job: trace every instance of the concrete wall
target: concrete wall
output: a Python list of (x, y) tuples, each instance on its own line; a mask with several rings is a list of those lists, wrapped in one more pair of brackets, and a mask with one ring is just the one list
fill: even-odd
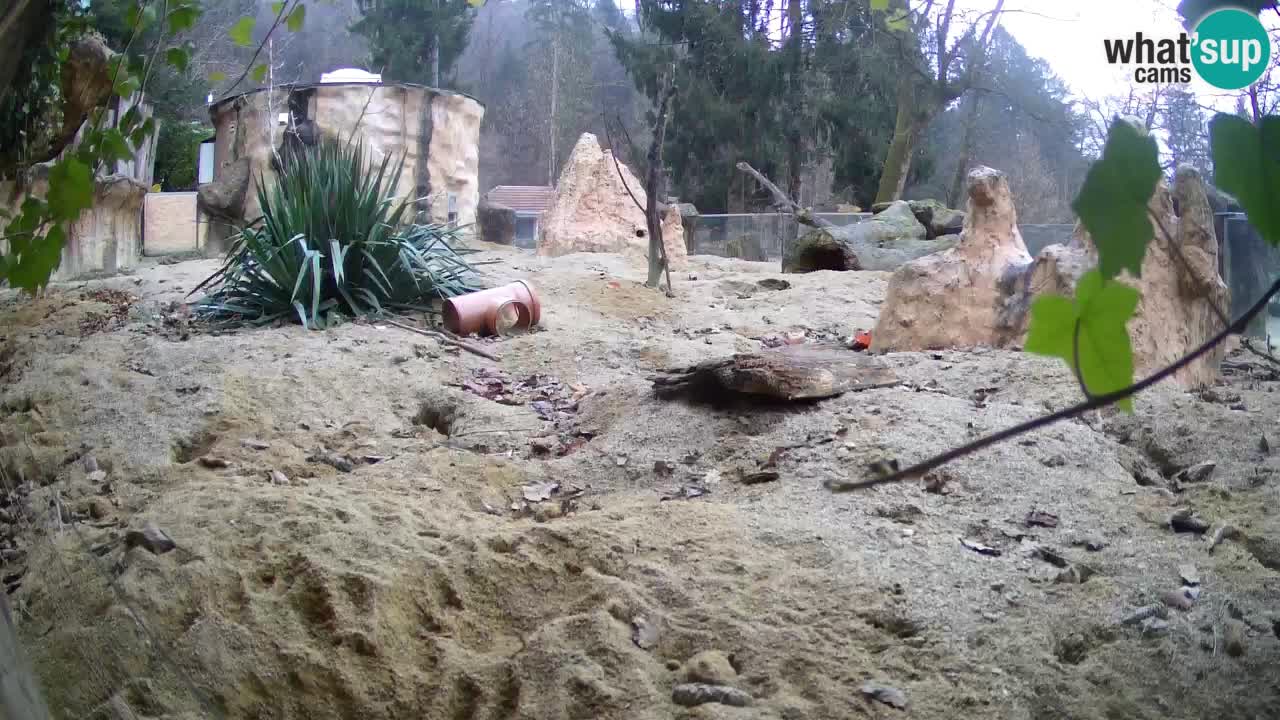
[[(255, 91), (225, 100), (209, 108), (215, 129), (215, 186), (231, 165), (247, 158), (250, 174), (242, 206), (233, 220), (255, 219), (260, 212), (255, 189), (258, 178), (272, 178), (271, 152), (282, 145), (286, 128), (279, 125), (279, 113), (288, 113), (303, 139), (335, 138), (346, 141), (356, 132), (377, 159), (389, 154), (395, 159), (405, 158), (398, 192), (407, 199), (419, 200), (433, 221), (446, 222), (452, 193), (459, 224), (473, 224), (479, 199), (478, 170), (479, 127), (485, 110), (479, 102), (464, 95), (411, 85), (323, 84)], [(210, 207), (209, 197), (202, 188), (202, 207)]]
[(156, 256), (201, 251), (206, 247), (210, 222), (198, 209), (197, 192), (169, 192), (165, 193), (150, 193), (146, 196), (143, 209), (143, 255)]

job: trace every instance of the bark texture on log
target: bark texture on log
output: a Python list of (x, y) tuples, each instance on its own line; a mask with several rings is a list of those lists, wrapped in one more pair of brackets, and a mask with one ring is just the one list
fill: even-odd
[(708, 361), (689, 367), (669, 369), (650, 378), (657, 393), (666, 396), (686, 393), (724, 400), (743, 396), (793, 401), (828, 398), (848, 392), (896, 385), (898, 381), (896, 374), (879, 359), (837, 346), (799, 345)]

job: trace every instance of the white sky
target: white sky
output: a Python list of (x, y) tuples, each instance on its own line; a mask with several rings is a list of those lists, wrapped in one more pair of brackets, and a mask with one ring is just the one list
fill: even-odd
[[(1046, 60), (1058, 75), (1080, 96), (1093, 99), (1126, 91), (1131, 77), (1117, 67), (1107, 64), (1103, 48), (1103, 39), (1131, 37), (1140, 30), (1148, 37), (1174, 37), (1183, 30), (1176, 8), (1177, 0), (1007, 0), (1002, 25), (1034, 56)], [(985, 12), (994, 7), (994, 0), (961, 0), (958, 4), (973, 12)], [(1207, 105), (1213, 90), (1196, 79), (1191, 86)]]

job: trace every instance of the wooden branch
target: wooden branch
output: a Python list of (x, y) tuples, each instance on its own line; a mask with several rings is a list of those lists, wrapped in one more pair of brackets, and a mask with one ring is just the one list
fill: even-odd
[(775, 204), (784, 208), (795, 217), (798, 222), (811, 227), (828, 229), (834, 227), (832, 223), (814, 215), (808, 210), (801, 207), (793, 201), (775, 184), (749, 164), (745, 162), (739, 162), (736, 166), (738, 170), (754, 177), (759, 184), (771, 193), (774, 198)]
[(481, 357), (499, 362), (500, 358), (482, 349), (451, 337), (442, 332), (422, 329), (388, 319), (382, 319), (381, 321), (408, 331), (434, 338), (443, 343), (454, 346)]

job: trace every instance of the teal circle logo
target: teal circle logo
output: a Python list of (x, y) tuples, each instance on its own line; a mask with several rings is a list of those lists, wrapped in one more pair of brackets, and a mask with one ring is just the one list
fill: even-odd
[(1199, 74), (1207, 83), (1224, 90), (1239, 90), (1254, 84), (1268, 68), (1272, 52), (1270, 37), (1260, 19), (1248, 11), (1237, 9), (1223, 9), (1208, 14), (1196, 25), (1192, 57), (1193, 64)]

